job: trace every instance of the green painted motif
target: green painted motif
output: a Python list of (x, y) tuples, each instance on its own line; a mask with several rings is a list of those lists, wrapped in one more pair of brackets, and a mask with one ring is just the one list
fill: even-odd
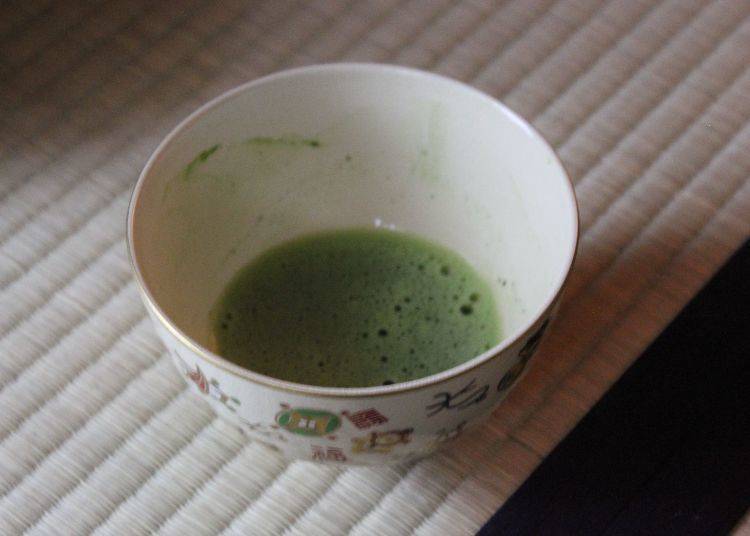
[(289, 432), (306, 436), (322, 436), (331, 433), (340, 427), (341, 421), (339, 417), (329, 412), (304, 408), (292, 408), (280, 412), (276, 417), (277, 423)]

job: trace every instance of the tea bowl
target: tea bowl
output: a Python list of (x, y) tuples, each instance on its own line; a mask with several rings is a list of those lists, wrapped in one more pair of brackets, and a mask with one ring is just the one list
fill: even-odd
[[(344, 464), (376, 464), (402, 462), (427, 455), (488, 417), (522, 376), (554, 316), (575, 255), (578, 233), (577, 207), (572, 184), (552, 148), (527, 122), (490, 96), (454, 80), (410, 68), (373, 64), (328, 64), (283, 71), (245, 84), (205, 104), (176, 127), (150, 157), (135, 187), (128, 212), (127, 240), (135, 277), (147, 311), (179, 371), (197, 394), (250, 435), (292, 458)], [(323, 387), (270, 377), (236, 365), (219, 355), (210, 325), (210, 311), (229, 280), (243, 266), (272, 246), (309, 232), (367, 226), (409, 231), (462, 254), (491, 285), (501, 321), (502, 338), (497, 345), (449, 370), (407, 382), (369, 387)]]

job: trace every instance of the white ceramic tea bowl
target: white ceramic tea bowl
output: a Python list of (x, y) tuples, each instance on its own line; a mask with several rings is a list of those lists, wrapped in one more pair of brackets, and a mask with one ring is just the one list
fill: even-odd
[[(524, 120), (492, 98), (464, 84), (429, 73), (396, 66), (369, 64), (330, 64), (283, 71), (236, 88), (198, 109), (169, 135), (150, 158), (135, 187), (128, 216), (128, 242), (135, 274), (148, 312), (182, 375), (219, 413), (243, 427), (250, 436), (277, 447), (289, 457), (339, 463), (366, 464), (402, 461), (424, 456), (488, 416), (516, 383), (549, 324), (575, 256), (578, 229), (577, 208), (572, 186), (555, 152)], [(359, 388), (335, 388), (293, 383), (244, 369), (216, 355), (209, 313), (231, 277), (253, 258), (280, 242), (315, 231), (366, 226), (384, 227), (418, 234), (462, 254), (493, 287), (503, 338), (498, 345), (460, 365), (431, 376), (399, 384)]]

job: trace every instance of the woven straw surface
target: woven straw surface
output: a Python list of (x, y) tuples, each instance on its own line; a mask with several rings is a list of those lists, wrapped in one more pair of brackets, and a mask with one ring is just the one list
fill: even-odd
[[(207, 534), (472, 534), (496, 509), (750, 233), (750, 5), (747, 0), (467, 0), (290, 1), (124, 0), (81, 1), (7, 0), (0, 10), (0, 533)], [(575, 182), (582, 212), (580, 252), (559, 319), (525, 379), (482, 430), (461, 439), (436, 456), (407, 467), (346, 469), (285, 461), (216, 418), (202, 401), (192, 396), (168, 360), (140, 304), (125, 252), (124, 221), (129, 192), (147, 156), (177, 121), (201, 103), (242, 82), (288, 66), (343, 60), (391, 62), (424, 68), (463, 80), (497, 97), (534, 123), (559, 151)]]

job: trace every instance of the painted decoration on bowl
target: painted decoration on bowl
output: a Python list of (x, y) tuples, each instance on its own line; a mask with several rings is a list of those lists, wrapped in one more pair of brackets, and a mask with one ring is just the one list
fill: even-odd
[(269, 424), (257, 422), (251, 422), (244, 419), (240, 418), (241, 425), (240, 429), (247, 434), (262, 438), (268, 441), (276, 441), (287, 442), (287, 438), (279, 430), (280, 427), (276, 424)]
[(447, 391), (438, 393), (433, 396), (436, 401), (426, 406), (427, 416), (431, 417), (439, 413), (444, 410), (462, 410), (479, 403), (485, 400), (490, 386), (486, 384), (480, 387), (477, 386), (476, 379), (472, 379), (469, 383), (459, 390), (452, 393)]
[(436, 443), (443, 443), (455, 439), (462, 434), (466, 425), (468, 421), (464, 420), (456, 426), (452, 428), (444, 428), (439, 431), (435, 439)]
[(375, 408), (371, 408), (353, 413), (344, 410), (342, 414), (358, 428), (361, 429), (365, 429), (389, 422), (387, 417), (386, 417)]
[(409, 428), (406, 429), (376, 432), (372, 432), (365, 436), (352, 439), (352, 453), (377, 453), (386, 454), (390, 453), (393, 448), (401, 444), (406, 444), (410, 442), (413, 429)]
[(519, 361), (504, 374), (498, 383), (496, 388), (497, 392), (501, 392), (510, 388), (520, 376), (525, 368), (528, 362), (540, 344), (549, 322), (548, 318), (541, 326), (527, 341), (519, 352)]
[(209, 380), (197, 364), (192, 369), (175, 350), (174, 354), (179, 368), (182, 374), (195, 385), (202, 394), (210, 396), (219, 402), (232, 412), (236, 411), (237, 407), (241, 404), (239, 399), (224, 392), (219, 383), (214, 377)]
[(312, 460), (317, 461), (347, 462), (348, 460), (342, 449), (338, 447), (329, 446), (311, 445), (312, 453)]
[(519, 356), (523, 361), (527, 361), (534, 353), (539, 346), (549, 324), (549, 319), (546, 319), (540, 327), (527, 341), (523, 347), (519, 352)]
[(341, 419), (334, 414), (326, 411), (306, 408), (291, 408), (287, 405), (282, 405), (283, 410), (276, 415), (276, 422), (283, 428), (289, 432), (300, 435), (307, 436), (323, 436), (332, 433), (341, 426)]

